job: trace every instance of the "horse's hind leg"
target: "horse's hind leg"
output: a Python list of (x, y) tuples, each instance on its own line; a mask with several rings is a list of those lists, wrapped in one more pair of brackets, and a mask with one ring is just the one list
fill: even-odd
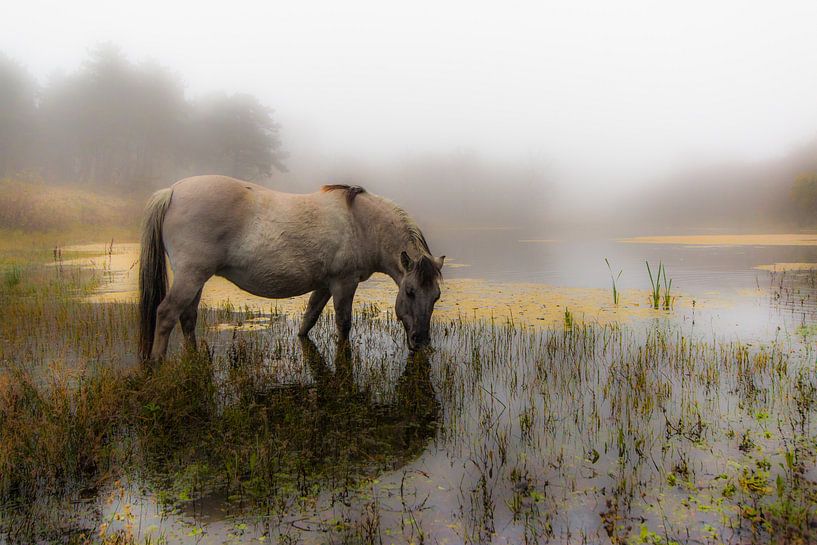
[(182, 312), (180, 316), (180, 322), (186, 345), (190, 349), (196, 350), (197, 346), (196, 334), (195, 332), (197, 320), (197, 311), (202, 293), (202, 289), (199, 289), (194, 299)]
[(167, 350), (168, 340), (177, 320), (181, 319), (182, 313), (194, 303), (209, 275), (198, 272), (181, 270), (175, 274), (173, 285), (167, 295), (157, 309), (157, 317), (153, 348), (151, 356), (152, 360), (157, 361), (164, 357)]
[(326, 304), (331, 296), (329, 289), (324, 288), (316, 290), (311, 294), (298, 335), (304, 337), (308, 335), (309, 331), (313, 328)]

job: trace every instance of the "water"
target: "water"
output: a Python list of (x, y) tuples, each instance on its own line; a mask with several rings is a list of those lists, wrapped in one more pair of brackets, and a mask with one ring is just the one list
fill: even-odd
[[(743, 245), (740, 237), (719, 237), (715, 246), (690, 236), (691, 244), (634, 243), (596, 237), (570, 237), (551, 240), (537, 234), (511, 230), (441, 230), (430, 236), (435, 253), (447, 255), (443, 296), (435, 314), (443, 320), (458, 317), (508, 319), (539, 326), (561, 324), (566, 307), (580, 318), (604, 322), (652, 319), (665, 314), (645, 312), (649, 306), (647, 261), (655, 274), (660, 262), (665, 266), (677, 304), (669, 320), (694, 326), (695, 334), (759, 341), (767, 341), (802, 330), (817, 319), (817, 274), (809, 270), (786, 270), (787, 264), (817, 264), (817, 241), (806, 235), (781, 240), (778, 235), (752, 237), (758, 243)], [(137, 244), (117, 246), (113, 264), (108, 273), (111, 282), (102, 288), (99, 300), (133, 300), (136, 295)], [(272, 302), (243, 293), (225, 280), (216, 278), (207, 283), (203, 301), (213, 306), (229, 299), (237, 308), (246, 305), (267, 309), (273, 305), (294, 316), (301, 314), (307, 297)], [(388, 315), (397, 290), (386, 276), (376, 275), (359, 289), (358, 302), (375, 303)], [(616, 286), (624, 293), (621, 305), (612, 305), (611, 276), (604, 259), (608, 259), (615, 275), (622, 271)], [(104, 268), (104, 258), (77, 259)], [(98, 253), (102, 247), (92, 246), (91, 250)]]
[[(803, 442), (799, 463), (806, 469), (814, 455), (815, 423), (804, 400), (814, 393), (815, 282), (812, 271), (770, 272), (758, 266), (817, 262), (816, 246), (636, 244), (595, 238), (550, 240), (514, 231), (444, 231), (430, 237), (433, 251), (449, 255), (445, 287), (433, 334), (435, 352), (415, 359), (405, 351), (400, 325), (389, 318), (394, 286), (381, 278), (359, 292), (361, 301), (379, 307), (355, 321), (352, 346), (336, 347), (330, 320), (321, 320), (310, 343), (295, 340), (296, 320), (271, 312), (269, 303), (247, 296), (216, 280), (205, 290), (205, 302), (214, 306), (225, 299), (262, 310), (248, 317), (221, 312), (210, 316), (204, 335), (213, 353), (219, 413), (201, 426), (229, 430), (230, 410), (262, 411), (274, 423), (277, 459), (263, 462), (290, 471), (256, 480), (251, 456), (238, 477), (224, 478), (231, 470), (216, 466), (200, 471), (208, 456), (195, 453), (196, 439), (173, 448), (170, 458), (190, 459), (183, 472), (172, 464), (149, 470), (150, 454), (117, 484), (106, 484), (93, 500), (68, 508), (91, 531), (179, 542), (384, 543), (513, 543), (704, 542), (744, 543), (769, 538), (747, 510), (775, 502), (775, 480), (780, 474), (787, 491), (813, 487), (813, 470), (786, 472), (785, 452)], [(123, 247), (107, 258), (80, 258), (103, 269), (108, 279), (91, 301), (123, 301), (134, 295), (133, 247)], [(666, 265), (676, 300), (671, 311), (649, 309), (645, 260)], [(605, 256), (621, 274), (622, 304), (613, 305)], [(253, 452), (250, 428), (235, 438), (237, 452)], [(303, 301), (294, 301), (276, 309), (296, 316)], [(563, 325), (566, 307), (577, 317), (574, 328)], [(236, 367), (237, 352), (250, 363)]]

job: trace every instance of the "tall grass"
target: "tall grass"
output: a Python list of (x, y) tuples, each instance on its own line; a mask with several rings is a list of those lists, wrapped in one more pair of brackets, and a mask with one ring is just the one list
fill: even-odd
[(647, 260), (646, 265), (648, 272), (650, 283), (650, 300), (652, 308), (657, 309), (662, 308), (665, 310), (670, 310), (674, 302), (674, 298), (671, 294), (672, 283), (672, 279), (668, 277), (666, 269), (660, 261), (656, 277), (654, 277), (649, 263)]
[(604, 259), (610, 273), (612, 285), (612, 290), (613, 304), (618, 305), (620, 301), (620, 294), (617, 288), (617, 282), (620, 278), (623, 271), (619, 270), (618, 274), (614, 276), (609, 260), (606, 258)]
[(3, 278), (6, 288), (13, 288), (20, 284), (22, 280), (22, 268), (17, 265), (11, 265), (3, 274)]

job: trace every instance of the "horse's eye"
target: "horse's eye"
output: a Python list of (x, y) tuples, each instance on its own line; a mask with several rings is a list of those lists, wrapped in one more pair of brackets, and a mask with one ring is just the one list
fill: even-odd
[(413, 299), (415, 296), (415, 292), (413, 289), (409, 288), (406, 293), (408, 297)]

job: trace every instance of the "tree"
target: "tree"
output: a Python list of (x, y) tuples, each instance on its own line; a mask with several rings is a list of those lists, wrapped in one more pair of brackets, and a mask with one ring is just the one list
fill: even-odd
[(153, 63), (134, 65), (127, 60), (118, 48), (104, 44), (92, 51), (89, 59), (77, 73), (58, 81), (53, 81), (45, 93), (42, 108), (44, 124), (52, 160), (52, 172), (57, 176), (99, 184), (122, 185), (156, 185), (156, 180), (172, 172), (175, 166), (183, 162), (181, 142), (184, 138), (184, 122), (188, 110), (181, 83), (165, 69)]
[(0, 176), (10, 176), (31, 166), (36, 132), (36, 85), (25, 69), (4, 55), (0, 53)]
[(246, 179), (255, 180), (270, 176), (274, 168), (282, 172), (286, 171), (280, 149), (279, 125), (274, 122), (271, 109), (264, 106), (255, 97), (246, 94), (214, 95), (198, 103), (196, 107), (191, 132), (194, 137), (193, 162), (205, 171)]
[(272, 111), (250, 95), (217, 96), (194, 104), (186, 99), (182, 83), (176, 75), (154, 62), (135, 64), (129, 61), (117, 47), (106, 43), (91, 51), (87, 60), (78, 71), (65, 77), (52, 79), (43, 91), (39, 111), (42, 146), (37, 160), (51, 180), (79, 181), (99, 185), (134, 188), (152, 188), (166, 185), (172, 180), (191, 174), (221, 173), (243, 178), (258, 179), (270, 176), (273, 168), (283, 171), (278, 124), (273, 121)]
[(809, 224), (813, 224), (817, 223), (817, 173), (812, 172), (799, 175), (795, 180), (791, 189), (790, 196), (797, 220), (802, 223)]

